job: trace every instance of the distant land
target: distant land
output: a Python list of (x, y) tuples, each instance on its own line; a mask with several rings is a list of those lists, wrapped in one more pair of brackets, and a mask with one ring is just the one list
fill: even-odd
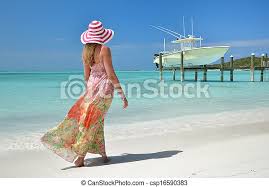
[[(244, 67), (249, 68), (251, 63), (251, 57), (242, 57), (244, 58), (234, 59), (234, 63), (233, 64), (234, 68), (242, 68)], [(255, 57), (254, 60), (254, 66), (256, 67), (260, 67), (261, 65), (261, 57)], [(230, 67), (230, 62), (228, 61), (227, 63), (227, 60), (224, 64), (224, 68), (226, 68)], [(220, 62), (219, 62), (215, 64), (211, 64), (207, 66), (221, 67), (220, 66)], [(267, 60), (264, 61), (268, 62), (268, 57)]]

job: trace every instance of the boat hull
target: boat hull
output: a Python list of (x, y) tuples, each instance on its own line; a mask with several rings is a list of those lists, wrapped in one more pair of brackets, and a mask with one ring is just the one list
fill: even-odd
[[(225, 55), (229, 48), (229, 46), (218, 46), (214, 47), (208, 47), (194, 48), (189, 50), (185, 50), (183, 53), (184, 57), (184, 66), (188, 66), (205, 65), (215, 62)], [(172, 52), (164, 53), (162, 62), (163, 66), (168, 67), (179, 67), (181, 62), (181, 51), (174, 51), (176, 52)], [(154, 63), (159, 64), (159, 56), (158, 56), (154, 58)]]

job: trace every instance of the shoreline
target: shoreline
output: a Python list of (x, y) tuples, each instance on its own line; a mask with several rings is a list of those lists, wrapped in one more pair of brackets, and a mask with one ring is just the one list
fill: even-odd
[(98, 155), (88, 154), (86, 158), (86, 165), (89, 167), (75, 168), (72, 164), (65, 161), (48, 150), (8, 151), (0, 153), (1, 167), (0, 177), (269, 177), (269, 151), (266, 149), (269, 138), (269, 127), (267, 122), (260, 123), (243, 124), (232, 126), (219, 126), (203, 128), (197, 128), (192, 131), (183, 131), (179, 129), (173, 132), (167, 132), (141, 137), (123, 139), (106, 141), (106, 146), (107, 152), (111, 159), (110, 163), (103, 165)]
[[(193, 133), (205, 130), (206, 129), (217, 129), (227, 127), (233, 128), (242, 127), (250, 124), (269, 123), (269, 115), (268, 117), (269, 108), (265, 107), (259, 107), (261, 108), (254, 109), (231, 111), (226, 111), (214, 113), (209, 113), (180, 116), (178, 117), (157, 119), (146, 121), (133, 121), (129, 123), (113, 124), (105, 124), (105, 137), (106, 141), (124, 141), (130, 139), (144, 138), (150, 136), (161, 136), (169, 133), (173, 133), (177, 132), (181, 133)], [(0, 133), (0, 139), (2, 147), (0, 149), (0, 154), (5, 151), (28, 150), (46, 150), (40, 141), (40, 137), (50, 128), (41, 127), (38, 131), (29, 131), (31, 130), (4, 132), (6, 131)], [(59, 123), (55, 122), (51, 128), (57, 125)]]

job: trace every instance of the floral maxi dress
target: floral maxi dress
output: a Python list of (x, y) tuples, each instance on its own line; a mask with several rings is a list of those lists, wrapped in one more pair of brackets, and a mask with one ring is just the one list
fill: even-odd
[(113, 83), (109, 80), (104, 67), (103, 62), (95, 63), (94, 64), (91, 69), (89, 80), (88, 80), (85, 92), (75, 103), (68, 112), (63, 121), (59, 123), (56, 127), (52, 128), (41, 137), (41, 142), (48, 148), (67, 161), (72, 162), (79, 156), (84, 156), (88, 153), (100, 154), (101, 156), (106, 155), (105, 149), (104, 130), (104, 117), (111, 104), (113, 98), (114, 90)]

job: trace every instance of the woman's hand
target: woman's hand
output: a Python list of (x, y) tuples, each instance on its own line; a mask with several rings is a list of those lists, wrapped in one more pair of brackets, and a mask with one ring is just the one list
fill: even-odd
[(123, 100), (123, 109), (127, 108), (128, 106), (128, 101), (125, 97)]

